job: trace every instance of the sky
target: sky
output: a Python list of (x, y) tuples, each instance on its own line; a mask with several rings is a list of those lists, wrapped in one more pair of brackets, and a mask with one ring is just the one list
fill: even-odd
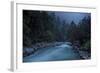
[(61, 19), (66, 21), (67, 23), (71, 23), (69, 22), (74, 21), (77, 25), (81, 19), (82, 20), (85, 16), (91, 16), (91, 14), (90, 13), (86, 13), (76, 12), (55, 12), (55, 15), (60, 17)]

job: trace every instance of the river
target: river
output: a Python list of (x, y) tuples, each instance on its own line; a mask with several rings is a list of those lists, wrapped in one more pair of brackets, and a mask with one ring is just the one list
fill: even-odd
[(35, 62), (48, 61), (57, 61), (70, 60), (77, 60), (81, 59), (79, 53), (75, 50), (69, 45), (65, 43), (62, 44), (58, 46), (50, 47), (46, 48), (42, 48), (38, 50), (33, 54), (29, 56), (23, 58), (23, 62)]

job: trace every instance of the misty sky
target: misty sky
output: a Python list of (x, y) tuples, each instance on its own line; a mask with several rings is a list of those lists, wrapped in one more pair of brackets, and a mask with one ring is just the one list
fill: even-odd
[(91, 13), (85, 13), (73, 12), (55, 12), (55, 15), (61, 17), (59, 18), (68, 22), (66, 23), (71, 23), (69, 22), (74, 21), (77, 25), (81, 19), (82, 20), (85, 16), (91, 16)]

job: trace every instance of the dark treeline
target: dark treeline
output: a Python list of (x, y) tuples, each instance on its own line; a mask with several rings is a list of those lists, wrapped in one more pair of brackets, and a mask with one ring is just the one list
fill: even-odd
[(76, 42), (76, 41), (83, 47), (90, 51), (90, 45), (91, 33), (90, 35), (91, 31), (91, 17), (89, 16), (83, 16), (85, 17), (81, 20), (80, 21), (77, 25), (74, 21), (74, 20), (70, 23), (69, 24), (66, 20), (62, 20), (59, 16), (55, 15), (55, 12), (39, 11), (23, 10), (23, 47), (28, 47), (32, 45), (33, 44), (43, 42), (65, 42), (65, 41), (67, 42), (68, 41), (72, 43)]

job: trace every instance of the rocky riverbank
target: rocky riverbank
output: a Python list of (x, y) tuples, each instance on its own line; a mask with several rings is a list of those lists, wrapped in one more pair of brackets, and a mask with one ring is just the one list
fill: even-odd
[(80, 47), (80, 45), (76, 43), (75, 42), (72, 46), (74, 50), (75, 49), (77, 51), (82, 59), (90, 59), (91, 57), (91, 53), (90, 53), (86, 50), (83, 49), (85, 48)]

